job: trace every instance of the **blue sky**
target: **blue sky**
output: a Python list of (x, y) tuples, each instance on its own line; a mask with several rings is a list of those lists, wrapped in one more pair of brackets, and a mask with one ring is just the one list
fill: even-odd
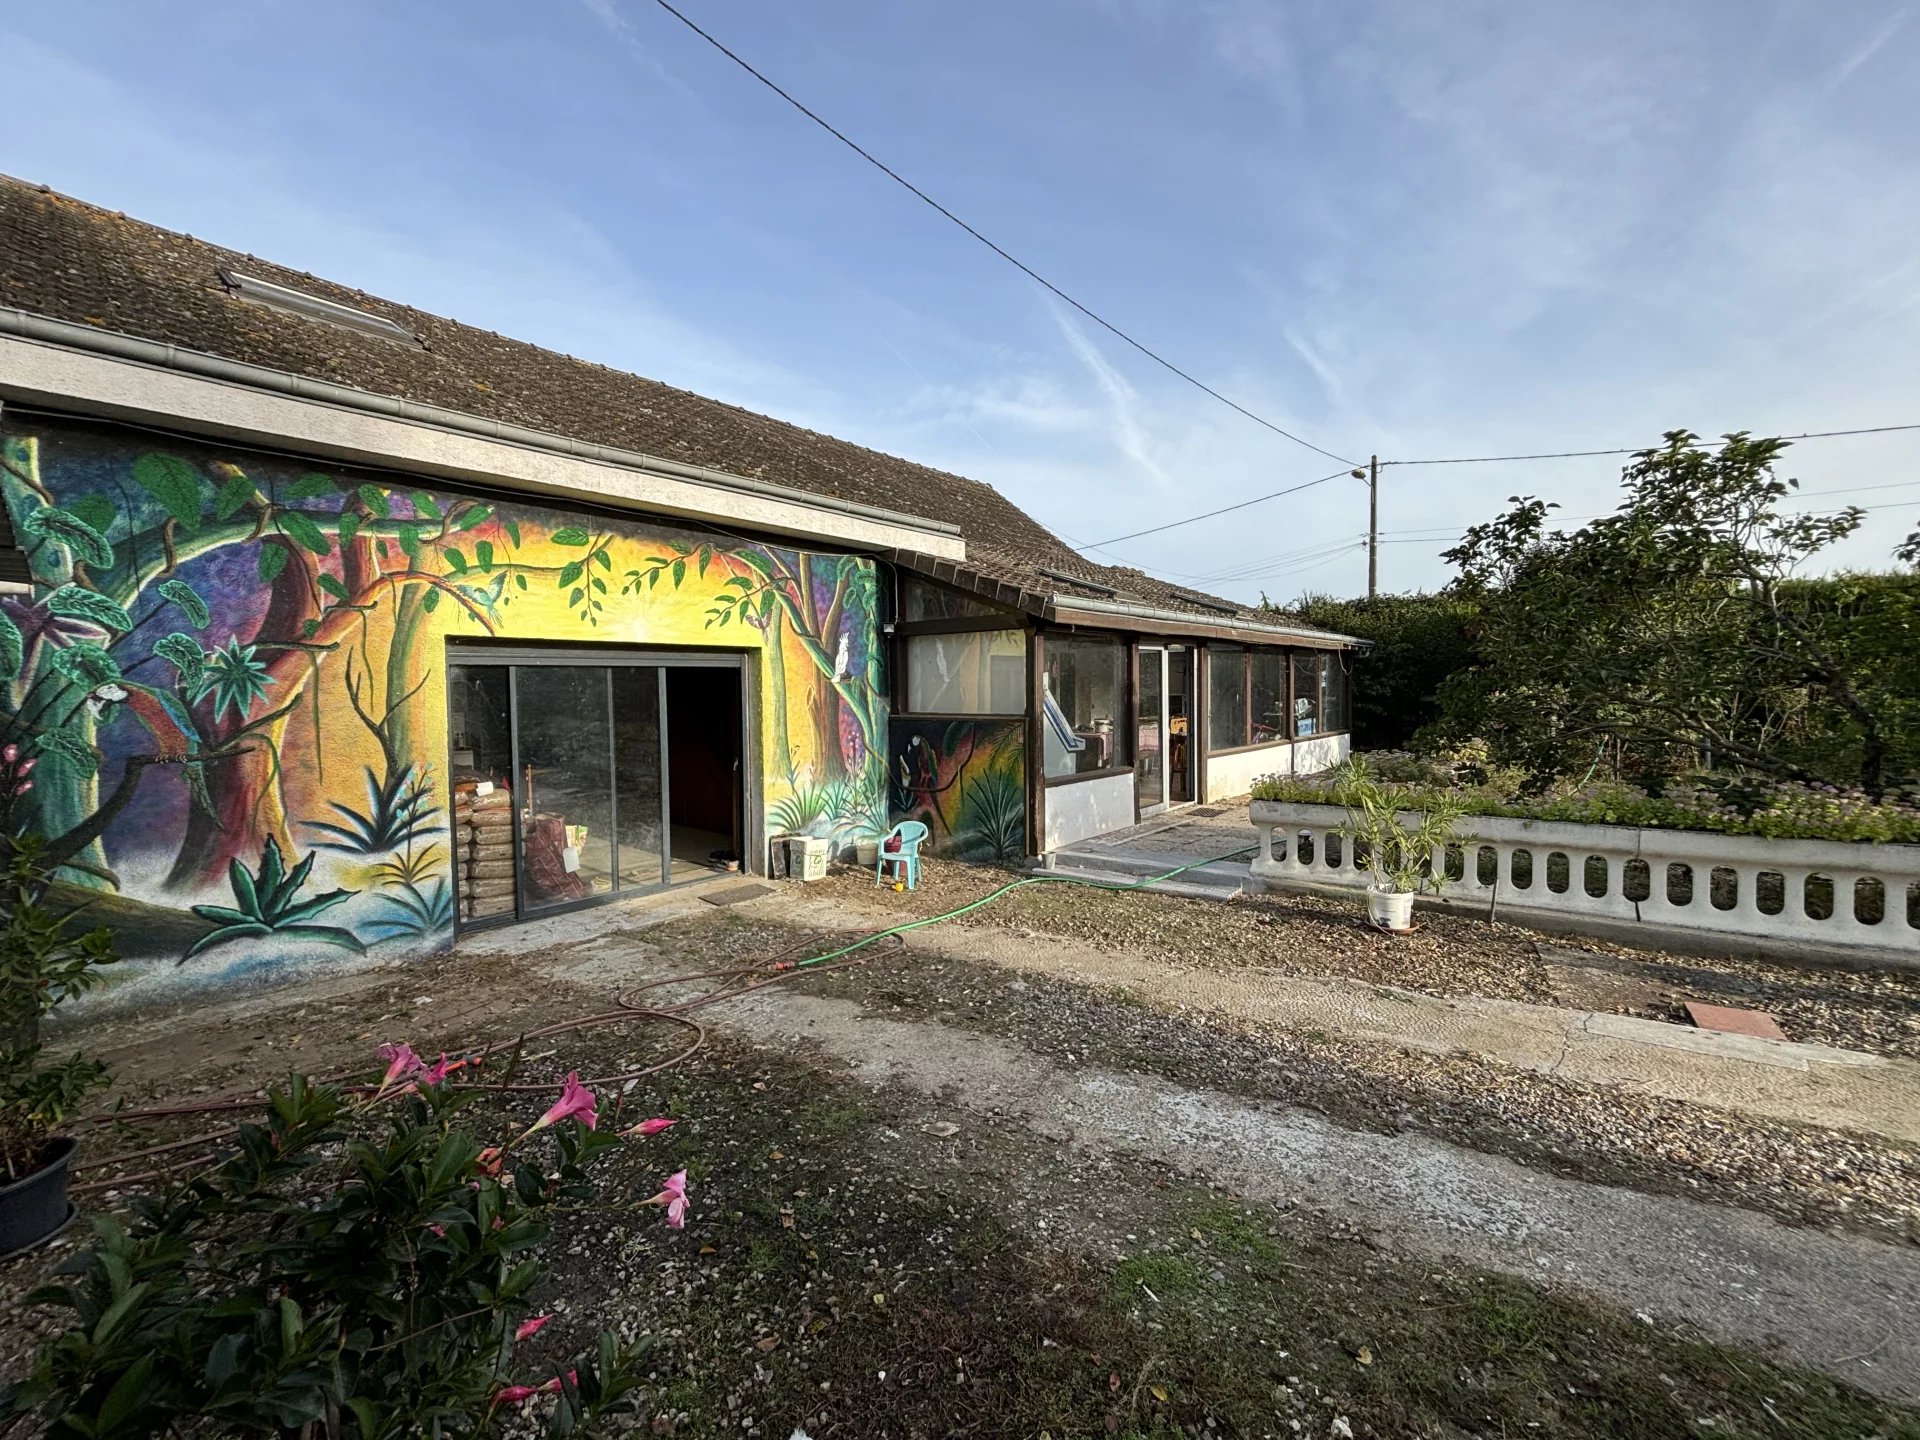
[[(1497, 0), (971, 0), (964, 4), (683, 0), (690, 14), (897, 168), (1075, 295), (1254, 410), (1340, 454), (1384, 458), (1635, 445), (1671, 427), (1780, 433), (1920, 420), (1920, 14), (1884, 0), (1550, 0), (1521, 6)], [(796, 116), (647, 0), (143, 3), (69, 0), (0, 18), (8, 78), (0, 168), (118, 210), (436, 311), (989, 481), (1059, 532), (1088, 543), (1321, 476), (1336, 468), (1196, 393), (1087, 324)], [(1239, 597), (1364, 586), (1363, 532), (1365, 487), (1345, 481), (1114, 549), (1120, 559)], [(1445, 536), (1530, 492), (1584, 516), (1611, 505), (1619, 463), (1580, 461), (1388, 471), (1383, 486), (1383, 585), (1398, 590), (1443, 583)], [(1878, 506), (1838, 560), (1877, 566), (1920, 516), (1918, 432), (1796, 446), (1789, 469), (1824, 503)]]

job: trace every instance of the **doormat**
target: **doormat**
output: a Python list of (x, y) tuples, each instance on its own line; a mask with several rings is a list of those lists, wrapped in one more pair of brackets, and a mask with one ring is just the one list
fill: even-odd
[(761, 884), (743, 884), (703, 893), (700, 898), (708, 904), (727, 908), (776, 893), (774, 887)]
[(1203, 807), (1190, 810), (1186, 813), (1193, 818), (1213, 818), (1227, 813), (1225, 807)]

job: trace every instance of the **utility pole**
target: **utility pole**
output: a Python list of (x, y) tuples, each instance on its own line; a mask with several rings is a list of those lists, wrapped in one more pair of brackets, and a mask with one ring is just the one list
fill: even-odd
[(1379, 464), (1377, 454), (1370, 457), (1369, 474), (1369, 489), (1370, 493), (1368, 545), (1368, 599), (1376, 598), (1378, 585), (1379, 503)]
[(1369, 467), (1364, 471), (1357, 468), (1349, 472), (1353, 478), (1365, 481), (1369, 484), (1369, 525), (1367, 539), (1368, 561), (1368, 598), (1372, 600), (1377, 594), (1378, 580), (1378, 521), (1379, 515), (1378, 494), (1379, 458), (1375, 455), (1370, 457)]

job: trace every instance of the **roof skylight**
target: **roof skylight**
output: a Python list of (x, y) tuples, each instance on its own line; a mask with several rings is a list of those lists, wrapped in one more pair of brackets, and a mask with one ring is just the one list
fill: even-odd
[(415, 346), (422, 344), (418, 337), (392, 319), (224, 267), (218, 271), (222, 282), (235, 297)]

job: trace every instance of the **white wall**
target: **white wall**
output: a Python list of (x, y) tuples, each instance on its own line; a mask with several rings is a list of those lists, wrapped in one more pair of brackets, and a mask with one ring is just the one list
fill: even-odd
[(1247, 794), (1257, 776), (1279, 773), (1309, 774), (1330, 768), (1347, 757), (1350, 747), (1350, 737), (1344, 733), (1288, 742), (1284, 741), (1222, 755), (1209, 756), (1206, 763), (1205, 803), (1213, 803)]
[(1093, 836), (1125, 828), (1134, 824), (1135, 776), (1131, 773), (1048, 787), (1045, 794), (1045, 824), (1044, 849), (1049, 852)]

